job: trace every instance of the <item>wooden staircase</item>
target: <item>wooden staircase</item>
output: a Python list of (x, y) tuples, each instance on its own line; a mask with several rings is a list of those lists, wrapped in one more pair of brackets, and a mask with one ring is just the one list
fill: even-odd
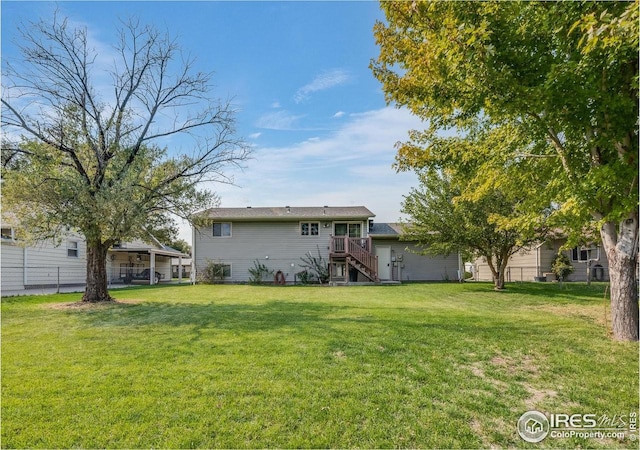
[(379, 282), (378, 273), (378, 258), (372, 252), (372, 241), (370, 237), (366, 238), (352, 238), (344, 236), (336, 237), (332, 235), (330, 243), (330, 265), (344, 263), (346, 268), (342, 281), (349, 282), (349, 268), (353, 267), (371, 282)]

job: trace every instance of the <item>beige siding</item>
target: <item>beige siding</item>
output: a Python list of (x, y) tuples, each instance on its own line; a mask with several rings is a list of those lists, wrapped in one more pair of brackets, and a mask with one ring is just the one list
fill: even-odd
[[(553, 260), (564, 242), (563, 240), (556, 240), (518, 253), (511, 257), (505, 275), (506, 281), (534, 281), (536, 277), (541, 277), (550, 272)], [(480, 258), (475, 261), (476, 279), (480, 281), (491, 281), (492, 277), (491, 272), (484, 258)], [(587, 281), (587, 267), (585, 262), (570, 261), (574, 268), (574, 273), (569, 277), (569, 281)], [(608, 262), (604, 252), (601, 248), (600, 255), (600, 260), (591, 264), (602, 266), (604, 274), (604, 279), (608, 281)], [(571, 260), (571, 250), (566, 250), (562, 252)]]

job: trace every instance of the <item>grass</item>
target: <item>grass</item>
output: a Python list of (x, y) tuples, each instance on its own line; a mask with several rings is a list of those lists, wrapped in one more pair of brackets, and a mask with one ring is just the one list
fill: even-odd
[(80, 293), (2, 299), (2, 447), (59, 448), (171, 448), (360, 447), (375, 448), (584, 447), (619, 448), (636, 447), (629, 439), (547, 439), (540, 444), (527, 444), (518, 437), (515, 424), (522, 413), (533, 408), (548, 413), (625, 415), (638, 410), (638, 344), (610, 341), (605, 319), (604, 286), (533, 284), (509, 284), (507, 292), (495, 293), (489, 284), (468, 283), (336, 288), (304, 287), (208, 286), (140, 287), (113, 292), (122, 303), (90, 307), (65, 307), (65, 303), (79, 301)]

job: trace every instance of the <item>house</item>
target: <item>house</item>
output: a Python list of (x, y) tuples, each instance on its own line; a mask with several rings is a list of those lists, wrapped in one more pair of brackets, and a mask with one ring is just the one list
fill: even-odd
[[(511, 256), (505, 274), (505, 281), (551, 281), (556, 279), (551, 270), (552, 262), (562, 247), (566, 242), (566, 238), (553, 238), (525, 249)], [(609, 277), (608, 261), (605, 253), (597, 244), (584, 247), (575, 247), (569, 250), (561, 250), (569, 259), (575, 271), (569, 276), (568, 281), (608, 281)], [(474, 279), (480, 281), (492, 281), (492, 275), (489, 267), (484, 258), (478, 258), (474, 264)]]
[[(82, 235), (69, 231), (55, 241), (50, 240), (31, 245), (24, 245), (17, 236), (15, 228), (3, 222), (1, 229), (0, 248), (0, 290), (3, 295), (11, 295), (32, 289), (38, 289), (68, 287), (83, 287), (86, 283), (86, 243)], [(150, 235), (149, 242), (137, 241), (116, 244), (109, 250), (106, 263), (109, 284), (152, 283), (172, 280), (171, 265), (171, 258), (189, 257), (174, 249), (163, 245)]]
[(297, 283), (299, 274), (305, 270), (302, 258), (309, 254), (321, 257), (328, 264), (331, 283), (442, 280), (448, 277), (455, 280), (458, 268), (457, 255), (435, 258), (413, 254), (409, 250), (416, 245), (399, 241), (399, 226), (390, 224), (376, 224), (372, 219), (376, 216), (364, 206), (341, 207), (286, 207), (213, 208), (200, 214), (202, 225), (194, 228), (193, 243), (193, 258), (195, 271), (202, 270), (210, 261), (222, 266), (225, 280), (232, 282), (248, 282), (251, 278), (249, 270), (257, 264), (263, 265), (275, 273), (281, 272), (285, 283)]

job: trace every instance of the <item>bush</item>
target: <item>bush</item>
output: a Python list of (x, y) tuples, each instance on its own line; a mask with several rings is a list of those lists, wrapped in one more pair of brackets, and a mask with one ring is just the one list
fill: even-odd
[(296, 275), (297, 279), (301, 284), (305, 285), (309, 284), (313, 282), (313, 276), (309, 271), (305, 270), (304, 271), (298, 272)]
[(304, 264), (299, 265), (306, 269), (322, 284), (328, 282), (330, 277), (328, 264), (322, 256), (318, 245), (317, 247), (318, 253), (318, 257), (313, 256), (310, 251), (303, 257), (301, 259)]
[(562, 253), (558, 253), (554, 259), (552, 263), (551, 269), (552, 271), (560, 281), (566, 281), (570, 275), (574, 272), (574, 268), (571, 264), (571, 262), (567, 256)]
[(256, 259), (254, 262), (254, 267), (247, 269), (250, 275), (249, 282), (251, 284), (263, 284), (266, 280), (271, 278), (274, 274), (273, 270), (270, 270), (267, 266), (260, 262)]
[(208, 284), (223, 283), (226, 276), (225, 271), (228, 266), (224, 264), (215, 261), (207, 260), (207, 263), (205, 267), (197, 273), (197, 283)]

